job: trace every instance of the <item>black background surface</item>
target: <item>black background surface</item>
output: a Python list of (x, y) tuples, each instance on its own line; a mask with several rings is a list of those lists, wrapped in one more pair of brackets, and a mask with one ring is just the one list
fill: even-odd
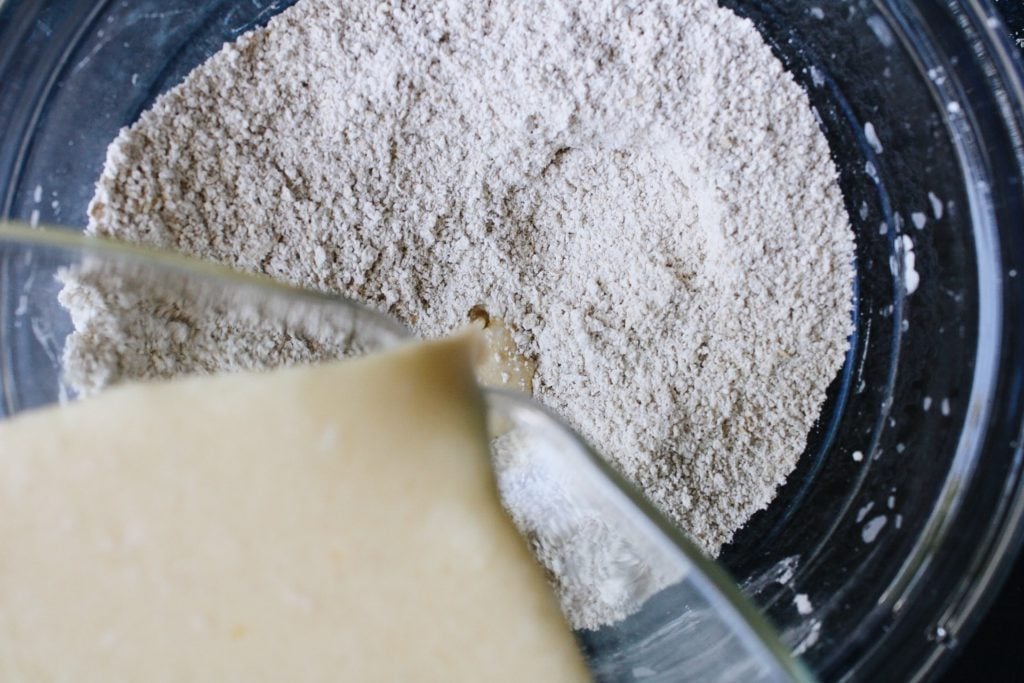
[[(966, 642), (960, 645), (961, 650), (954, 658), (948, 668), (938, 679), (940, 683), (964, 683), (968, 682), (1001, 683), (1019, 682), (1024, 681), (1024, 553), (1018, 557), (1007, 579), (1006, 583), (974, 633)], [(1024, 48), (1024, 0), (992, 0), (1016, 39), (1019, 47)]]

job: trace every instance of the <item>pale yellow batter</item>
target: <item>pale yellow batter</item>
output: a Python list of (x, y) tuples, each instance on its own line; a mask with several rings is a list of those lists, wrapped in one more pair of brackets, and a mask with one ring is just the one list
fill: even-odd
[(476, 376), (479, 382), (485, 386), (508, 389), (532, 395), (533, 391), (533, 382), (537, 368), (536, 361), (525, 356), (521, 353), (509, 329), (502, 319), (491, 316), (481, 306), (474, 306), (470, 311), (471, 324), (479, 330), (484, 343), (482, 352), (477, 355)]
[(0, 681), (580, 681), (589, 677), (539, 568), (499, 506), (488, 458), (482, 411), (465, 338), (415, 346), (362, 360), (298, 369), (127, 386), (74, 405), (26, 414), (0, 426)]

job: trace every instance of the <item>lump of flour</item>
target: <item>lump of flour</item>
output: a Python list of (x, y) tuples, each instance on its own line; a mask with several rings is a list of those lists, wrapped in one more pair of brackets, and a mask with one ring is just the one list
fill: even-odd
[[(708, 553), (714, 554), (754, 512), (765, 507), (795, 465), (847, 348), (853, 243), (829, 150), (804, 94), (749, 23), (708, 0), (628, 5), (547, 0), (481, 3), (446, 2), (393, 6), (367, 1), (302, 0), (267, 25), (224, 47), (113, 141), (90, 210), (89, 232), (180, 250), (304, 286), (344, 294), (392, 314), (426, 337), (438, 336), (460, 325), (476, 306), (505, 321), (522, 355), (535, 362), (534, 395), (569, 421)], [(131, 376), (240, 365), (232, 345), (190, 344), (189, 339), (231, 339), (230, 320), (177, 313), (178, 337), (141, 345), (133, 330), (159, 334), (160, 325), (131, 323), (141, 316), (158, 321), (164, 309), (110, 294), (108, 285), (84, 278), (68, 282), (65, 296), (78, 328), (67, 349), (68, 374), (80, 391), (90, 392)], [(642, 595), (564, 602), (576, 626), (594, 628), (629, 611)], [(271, 343), (246, 356), (242, 365), (269, 365), (332, 354), (331, 340)], [(531, 536), (548, 568), (557, 566), (561, 546), (533, 528)], [(175, 363), (136, 362), (139, 351), (174, 356)]]

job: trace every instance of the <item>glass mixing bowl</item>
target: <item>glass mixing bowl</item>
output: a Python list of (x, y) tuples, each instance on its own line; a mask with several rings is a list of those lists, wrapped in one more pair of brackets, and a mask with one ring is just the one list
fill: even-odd
[[(1022, 417), (1024, 410), (1024, 239), (1022, 65), (988, 0), (720, 0), (755, 24), (797, 81), (805, 87), (830, 142), (857, 241), (853, 338), (850, 353), (797, 469), (769, 508), (756, 515), (718, 559), (781, 632), (784, 641), (821, 679), (925, 677), (965, 636), (993, 594), (1023, 536)], [(0, 216), (56, 223), (80, 230), (107, 145), (116, 132), (221, 45), (269, 18), (291, 2), (154, 0), (35, 2), (8, 0), (0, 6)], [(615, 647), (615, 631), (586, 633), (587, 648)], [(10, 308), (0, 312), (0, 326), (11, 325)]]

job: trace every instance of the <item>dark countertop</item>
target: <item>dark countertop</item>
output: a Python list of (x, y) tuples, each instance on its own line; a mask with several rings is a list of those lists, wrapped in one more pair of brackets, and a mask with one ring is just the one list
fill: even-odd
[[(955, 655), (948, 668), (938, 679), (941, 683), (962, 683), (981, 681), (988, 683), (1006, 683), (1024, 681), (1024, 554), (1020, 554), (999, 594), (975, 631), (966, 642), (960, 645), (961, 651)], [(1024, 0), (992, 0), (994, 4), (1018, 42), (1018, 46), (1024, 49)]]
[(1024, 603), (1024, 553), (1017, 560), (1004, 586), (991, 608), (969, 640), (963, 646), (963, 650), (955, 656), (948, 669), (937, 679), (943, 683), (979, 682), (990, 683), (1010, 683), (1024, 680)]

